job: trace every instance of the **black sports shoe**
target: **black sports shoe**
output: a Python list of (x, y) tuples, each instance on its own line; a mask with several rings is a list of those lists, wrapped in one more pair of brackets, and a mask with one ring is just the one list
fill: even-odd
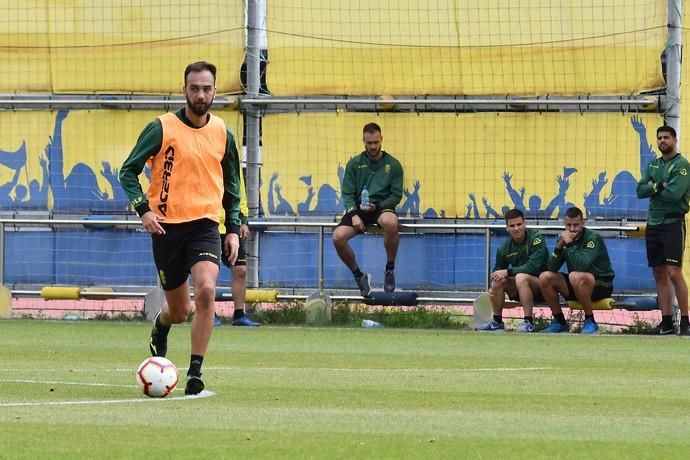
[(156, 325), (158, 319), (160, 315), (160, 310), (153, 319), (154, 325), (151, 332), (149, 348), (152, 356), (156, 356), (165, 357), (167, 353), (167, 336), (169, 331), (163, 331), (158, 329)]
[(675, 329), (673, 325), (669, 326), (667, 326), (662, 322), (656, 327), (655, 331), (655, 335), (660, 335), (662, 336), (667, 335), (671, 335), (675, 334)]
[(690, 336), (690, 325), (688, 324), (681, 324), (679, 328), (678, 336)]
[(199, 393), (204, 390), (205, 386), (200, 376), (193, 376), (187, 375), (187, 381), (185, 389), (185, 395), (195, 395)]
[(371, 292), (371, 276), (369, 273), (365, 273), (360, 277), (355, 279), (359, 288), (361, 295), (366, 298), (370, 296)]
[(384, 282), (384, 291), (388, 293), (393, 292), (394, 292), (395, 288), (395, 274), (393, 270), (387, 270), (385, 271)]

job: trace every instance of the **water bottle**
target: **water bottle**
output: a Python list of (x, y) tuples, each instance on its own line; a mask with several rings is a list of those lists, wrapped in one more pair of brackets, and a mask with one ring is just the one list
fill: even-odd
[(360, 197), (360, 207), (362, 208), (366, 208), (369, 204), (370, 203), (369, 198), (369, 193), (366, 185), (365, 185), (362, 190)]
[(362, 327), (365, 328), (383, 328), (382, 324), (372, 320), (367, 319), (363, 319), (365, 320), (362, 320)]

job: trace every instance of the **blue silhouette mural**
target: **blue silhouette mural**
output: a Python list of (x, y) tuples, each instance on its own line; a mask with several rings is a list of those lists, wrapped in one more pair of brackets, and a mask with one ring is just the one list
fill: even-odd
[[(511, 203), (500, 206), (492, 206), (487, 197), (474, 192), (468, 194), (469, 201), (465, 205), (466, 210), (463, 219), (489, 219), (500, 220), (511, 207), (522, 210), (528, 218), (545, 220), (562, 218), (569, 207), (574, 206), (573, 200), (568, 197), (571, 182), (578, 172), (577, 168), (565, 165), (562, 173), (555, 177), (557, 192), (548, 201), (538, 194), (528, 195), (526, 187), (515, 185), (514, 174), (506, 170), (501, 177)], [(584, 209), (588, 218), (595, 219), (619, 219), (624, 217), (637, 220), (645, 220), (648, 205), (647, 200), (638, 199), (635, 192), (637, 180), (631, 171), (621, 170), (615, 174), (609, 195), (602, 198), (602, 191), (609, 182), (607, 171), (601, 171), (591, 182), (591, 191), (584, 193)], [(303, 200), (293, 205), (281, 194), (281, 185), (278, 180), (279, 172), (274, 172), (268, 185), (267, 196), (269, 215), (285, 216), (306, 215), (325, 215), (342, 214), (343, 208), (340, 192), (345, 169), (339, 164), (337, 174), (339, 181), (337, 186), (326, 183), (321, 185), (316, 193), (311, 174), (303, 175), (298, 179), (306, 188), (306, 195)], [(423, 183), (415, 178), (412, 189), (404, 188), (402, 202), (396, 211), (400, 217), (446, 218), (445, 210), (431, 207), (421, 210)], [(635, 175), (641, 174), (649, 161), (655, 157), (653, 146), (647, 142), (647, 130), (640, 118), (633, 115), (630, 120), (633, 129), (639, 137), (640, 155), (639, 171), (634, 171)], [(481, 196), (482, 212), (478, 203), (477, 196)]]
[[(53, 210), (62, 212), (117, 213), (129, 212), (128, 200), (118, 181), (118, 170), (106, 161), (102, 161), (98, 169), (83, 162), (76, 163), (67, 174), (64, 170), (64, 152), (62, 142), (62, 125), (69, 115), (68, 110), (59, 110), (56, 115), (53, 131), (45, 148), (38, 156), (40, 171), (39, 177), (29, 177), (26, 165), (31, 153), (27, 151), (26, 140), (7, 150), (0, 149), (0, 166), (11, 171), (10, 179), (0, 186), (0, 209), (49, 210), (49, 190), (52, 194)], [(583, 195), (585, 215), (591, 219), (619, 219), (624, 217), (642, 221), (646, 216), (648, 202), (637, 198), (635, 192), (637, 180), (649, 161), (655, 157), (653, 146), (647, 142), (647, 129), (639, 117), (633, 115), (630, 119), (631, 126), (639, 138), (639, 171), (620, 170), (613, 174), (608, 171), (600, 171), (591, 181), (591, 189)], [(555, 177), (557, 192), (548, 200), (538, 194), (528, 195), (526, 187), (517, 185), (512, 171), (505, 171), (500, 179), (504, 184), (510, 203), (494, 206), (478, 189), (469, 194), (464, 219), (500, 219), (512, 207), (520, 209), (531, 219), (556, 219), (562, 217), (566, 209), (574, 204), (568, 195), (572, 179), (577, 176), (577, 169), (565, 165), (562, 173)], [(273, 172), (267, 185), (265, 211), (261, 202), (262, 211), (274, 216), (339, 215), (345, 211), (340, 193), (344, 176), (344, 165), (338, 164), (333, 183), (314, 184), (313, 175), (308, 172), (298, 178), (306, 193), (292, 204), (283, 194), (278, 171)], [(446, 211), (432, 207), (422, 208), (424, 184), (418, 179), (414, 179), (412, 187), (403, 189), (403, 199), (396, 212), (402, 217), (446, 218)], [(112, 191), (100, 189), (98, 174), (108, 182)], [(610, 192), (604, 197), (603, 190), (610, 184)]]
[[(49, 210), (49, 189), (52, 193), (54, 211), (101, 213), (123, 213), (129, 210), (128, 198), (120, 186), (118, 178), (118, 170), (112, 168), (109, 162), (103, 161), (99, 172), (108, 182), (112, 188), (114, 197), (110, 197), (107, 192), (100, 189), (96, 175), (90, 166), (81, 162), (75, 165), (67, 176), (64, 175), (64, 154), (62, 142), (62, 126), (70, 111), (66, 110), (59, 110), (56, 115), (53, 131), (43, 152), (38, 158), (41, 169), (41, 178), (29, 179), (26, 167), (28, 154), (25, 141), (14, 151), (0, 150), (0, 165), (14, 170), (13, 176), (7, 183), (0, 185), (0, 209), (25, 210)], [(28, 187), (18, 183), (23, 169), (27, 175)]]
[[(542, 207), (542, 198), (537, 195), (533, 195), (528, 198), (528, 206), (525, 206), (524, 200), (526, 193), (526, 187), (521, 187), (519, 191), (515, 190), (511, 183), (513, 177), (507, 170), (502, 177), (506, 185), (506, 189), (513, 203), (513, 207), (519, 209), (524, 212), (526, 217), (532, 219), (549, 219), (563, 216), (568, 207), (572, 206), (572, 203), (566, 203), (565, 197), (570, 186), (570, 182), (569, 177), (577, 172), (577, 168), (563, 167), (563, 176), (559, 175), (555, 178), (558, 185), (558, 192), (550, 201), (544, 210)], [(558, 207), (558, 213), (554, 217), (554, 212)]]
[(14, 171), (12, 178), (6, 183), (0, 186), (0, 206), (4, 209), (12, 209), (16, 208), (16, 200), (11, 195), (11, 194), (18, 182), (22, 170), (25, 166), (26, 162), (26, 146), (24, 141), (17, 150), (9, 151), (0, 150), (0, 164)]
[(277, 181), (279, 175), (276, 171), (270, 179), (268, 187), (268, 200), (267, 204), (270, 215), (279, 216), (292, 216), (296, 215), (290, 203), (282, 196), (281, 191), (282, 187)]
[(117, 175), (117, 169), (113, 170), (108, 162), (102, 162), (100, 174), (108, 181), (114, 192), (114, 197), (110, 198), (106, 192), (100, 189), (96, 175), (91, 167), (84, 163), (76, 163), (66, 178), (64, 175), (62, 137), (62, 124), (69, 112), (65, 110), (60, 110), (57, 115), (54, 130), (48, 151), (50, 187), (53, 195), (53, 211), (84, 211), (100, 213), (117, 213), (127, 211), (129, 207), (129, 200), (120, 185)]
[[(592, 180), (592, 190), (585, 197), (585, 210), (588, 218), (596, 218), (619, 219), (626, 218), (636, 220), (645, 220), (647, 213), (649, 199), (638, 199), (636, 195), (637, 179), (628, 171), (623, 170), (617, 173), (613, 180), (610, 194), (601, 201), (600, 196), (601, 190), (608, 182), (606, 171), (600, 172), (596, 178)], [(640, 178), (647, 165), (655, 156), (652, 145), (647, 143), (647, 129), (638, 117), (634, 116), (631, 119), (631, 125), (638, 135), (640, 144), (640, 161), (638, 174)]]

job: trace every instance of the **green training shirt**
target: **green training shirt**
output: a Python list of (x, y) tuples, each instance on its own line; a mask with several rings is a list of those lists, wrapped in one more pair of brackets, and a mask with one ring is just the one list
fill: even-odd
[(604, 281), (611, 281), (615, 276), (604, 240), (598, 232), (585, 228), (578, 239), (561, 249), (554, 249), (547, 262), (547, 270), (554, 272), (558, 272), (563, 263), (566, 261), (568, 272), (588, 272), (594, 275), (596, 279)]
[(342, 188), (342, 196), (346, 213), (355, 213), (359, 206), (361, 191), (366, 184), (371, 203), (375, 204), (379, 210), (388, 209), (394, 211), (402, 197), (403, 185), (403, 169), (398, 160), (383, 150), (381, 159), (376, 162), (370, 160), (365, 151), (351, 158), (346, 165)]
[(546, 269), (546, 263), (549, 256), (544, 237), (541, 234), (534, 230), (527, 229), (523, 240), (521, 244), (515, 243), (511, 237), (501, 245), (496, 254), (495, 266), (493, 271), (504, 269), (509, 269), (509, 275), (513, 276), (519, 273), (525, 273), (530, 275), (537, 276)]
[[(150, 210), (147, 197), (141, 186), (138, 176), (142, 173), (148, 159), (159, 153), (163, 142), (163, 131), (161, 121), (156, 119), (147, 125), (141, 133), (132, 151), (121, 167), (119, 174), (120, 184), (128, 196), (133, 207), (139, 216)], [(224, 181), (223, 207), (225, 211), (225, 227), (234, 233), (239, 233), (239, 227), (241, 223), (240, 206), (240, 173), (239, 158), (233, 134), (228, 128), (225, 153), (222, 162)], [(194, 129), (194, 126), (185, 115), (184, 108), (174, 113), (182, 122)]]
[[(637, 197), (650, 199), (647, 221), (648, 225), (657, 225), (682, 221), (690, 208), (690, 178), (687, 174), (690, 170), (690, 163), (679, 153), (667, 161), (660, 156), (650, 162), (637, 186)], [(648, 184), (650, 179), (654, 182), (652, 186)]]

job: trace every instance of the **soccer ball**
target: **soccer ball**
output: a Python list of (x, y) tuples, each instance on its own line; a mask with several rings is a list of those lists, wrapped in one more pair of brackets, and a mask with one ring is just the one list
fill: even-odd
[(163, 357), (149, 357), (140, 364), (136, 372), (136, 377), (138, 388), (147, 396), (157, 398), (161, 398), (165, 397), (174, 391), (178, 382), (178, 371), (175, 365), (169, 360)]

